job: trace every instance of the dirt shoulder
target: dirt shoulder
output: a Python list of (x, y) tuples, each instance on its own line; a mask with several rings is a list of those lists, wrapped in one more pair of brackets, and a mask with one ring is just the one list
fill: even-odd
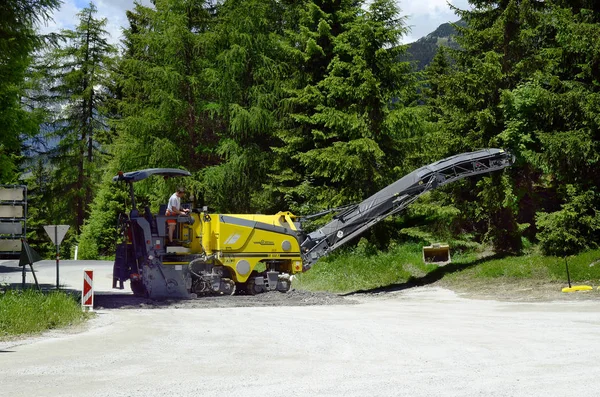
[(600, 292), (593, 283), (577, 283), (577, 285), (589, 285), (594, 288), (589, 291), (582, 291), (567, 293), (563, 293), (562, 288), (569, 286), (565, 283), (513, 279), (507, 280), (503, 279), (483, 280), (472, 279), (467, 281), (450, 281), (442, 280), (432, 285), (452, 290), (462, 297), (472, 299), (478, 299), (517, 302), (534, 302), (565, 301), (600, 300)]

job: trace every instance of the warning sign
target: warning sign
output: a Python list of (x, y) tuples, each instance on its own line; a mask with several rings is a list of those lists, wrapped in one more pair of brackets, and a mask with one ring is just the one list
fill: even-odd
[(83, 308), (93, 308), (93, 296), (94, 298), (93, 289), (93, 270), (89, 269), (85, 269), (83, 275), (82, 303)]

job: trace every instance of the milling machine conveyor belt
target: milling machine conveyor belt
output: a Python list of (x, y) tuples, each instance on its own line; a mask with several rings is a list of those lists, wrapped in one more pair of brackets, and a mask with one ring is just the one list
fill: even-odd
[(402, 210), (417, 199), (421, 195), (426, 192), (466, 177), (500, 170), (512, 165), (515, 157), (503, 149), (485, 149), (474, 152), (460, 154), (436, 162), (418, 169), (407, 175), (368, 198), (359, 204), (352, 206), (334, 217), (332, 221), (316, 231), (309, 234), (302, 244), (305, 271), (320, 258), (349, 241), (385, 218)]

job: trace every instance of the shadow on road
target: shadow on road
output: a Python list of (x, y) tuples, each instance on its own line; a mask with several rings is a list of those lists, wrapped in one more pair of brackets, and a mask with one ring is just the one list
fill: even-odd
[(386, 292), (394, 292), (416, 287), (418, 287), (432, 284), (440, 280), (448, 274), (459, 272), (489, 260), (496, 259), (500, 259), (506, 255), (495, 254), (493, 255), (484, 257), (470, 262), (462, 263), (453, 263), (437, 268), (424, 276), (420, 277), (410, 277), (406, 282), (364, 290), (360, 290), (340, 295), (343, 296), (349, 296), (359, 294), (366, 294)]
[[(22, 282), (14, 282), (12, 283), (3, 283), (2, 287), (6, 290), (22, 290)], [(49, 292), (56, 291), (56, 284), (43, 283), (39, 283), (40, 290), (43, 292)], [(81, 290), (61, 286), (59, 291), (74, 295), (81, 294)], [(25, 284), (25, 289), (37, 289), (35, 284), (29, 275)]]
[(149, 299), (135, 296), (131, 294), (122, 294), (98, 293), (94, 295), (94, 309), (112, 309), (153, 307), (164, 307), (170, 305), (178, 301), (156, 301)]
[[(178, 302), (174, 300), (160, 301), (156, 301), (141, 297), (137, 297), (132, 294), (101, 292), (94, 292), (94, 309), (114, 309), (123, 308), (146, 307), (159, 307), (168, 306)], [(58, 291), (71, 295), (76, 301), (80, 303), (82, 290), (62, 286)], [(57, 291), (55, 284), (40, 283), (39, 286), (42, 293), (49, 293)], [(22, 290), (22, 282), (16, 283), (2, 283), (3, 290)], [(26, 290), (30, 289), (37, 290), (36, 285), (28, 280), (25, 286)]]
[(18, 262), (14, 262), (14, 264), (10, 262), (0, 265), (0, 274), (7, 273), (21, 272), (23, 268), (18, 266)]

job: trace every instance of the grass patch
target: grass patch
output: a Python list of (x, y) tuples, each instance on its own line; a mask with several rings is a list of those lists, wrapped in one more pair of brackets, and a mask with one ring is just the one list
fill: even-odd
[[(451, 251), (452, 263), (444, 267), (422, 263), (422, 245), (414, 244), (396, 245), (384, 252), (369, 249), (359, 243), (355, 249), (337, 253), (322, 259), (308, 272), (299, 275), (294, 281), (294, 288), (316, 291), (326, 291), (342, 293), (373, 289), (402, 283), (429, 284), (442, 279), (450, 285), (454, 282), (462, 284), (500, 281), (505, 282), (512, 280), (531, 280), (537, 282), (567, 282), (564, 258), (545, 256), (535, 253), (526, 255), (500, 258), (492, 256), (488, 258), (477, 258), (481, 255), (476, 252), (456, 253)], [(591, 250), (568, 258), (569, 268), (572, 283), (600, 283), (600, 250)]]
[(37, 333), (45, 330), (63, 327), (80, 323), (90, 315), (82, 312), (81, 306), (74, 297), (63, 292), (55, 291), (48, 293), (42, 293), (31, 289), (26, 291), (14, 290), (9, 290), (4, 293), (0, 293), (0, 340), (5, 339), (12, 336)]
[(294, 283), (295, 288), (305, 289), (315, 291), (328, 291), (341, 293), (380, 287), (406, 281), (411, 277), (420, 277), (434, 270), (438, 266), (423, 263), (419, 244), (394, 245), (387, 252), (380, 252), (359, 246), (355, 249), (340, 252), (324, 258), (318, 261), (311, 270), (298, 276)]
[[(449, 281), (462, 281), (470, 279), (486, 280), (493, 279), (506, 279), (533, 280), (547, 282), (567, 282), (567, 276), (564, 258), (537, 254), (529, 254), (529, 255), (509, 257), (479, 261), (477, 265), (466, 268), (462, 271), (446, 275)], [(598, 282), (600, 278), (600, 250), (590, 250), (567, 258), (572, 283), (581, 283)]]

